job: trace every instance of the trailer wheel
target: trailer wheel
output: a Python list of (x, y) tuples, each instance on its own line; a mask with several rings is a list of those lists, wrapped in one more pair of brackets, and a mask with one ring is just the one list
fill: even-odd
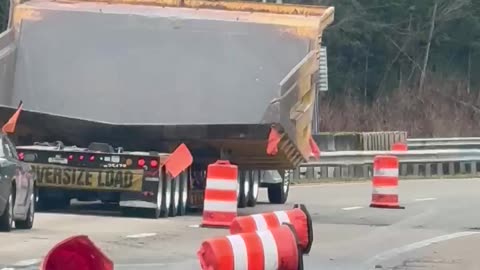
[(250, 172), (251, 177), (250, 186), (248, 196), (248, 200), (247, 205), (251, 207), (255, 206), (257, 202), (259, 192), (260, 180), (260, 173), (258, 170), (254, 170)]
[(173, 179), (169, 179), (168, 177), (164, 177), (161, 182), (162, 182), (162, 186), (161, 191), (162, 189), (161, 196), (160, 217), (168, 217), (171, 205), (171, 192), (172, 188), (171, 187)]
[(169, 214), (170, 217), (175, 217), (177, 214), (178, 209), (180, 200), (180, 182), (181, 176), (174, 177), (176, 178), (171, 179), (171, 196)]
[(250, 187), (251, 175), (249, 171), (245, 170), (241, 170), (239, 175), (238, 202), (238, 208), (245, 208), (247, 205), (249, 191)]
[(188, 175), (186, 172), (182, 172), (184, 173), (181, 173), (179, 178), (180, 186), (180, 195), (179, 204), (177, 210), (177, 215), (182, 216), (186, 214), (186, 211), (188, 199)]
[(290, 175), (289, 171), (285, 171), (282, 178), (282, 182), (277, 184), (272, 184), (268, 186), (268, 194), (269, 202), (273, 204), (284, 204), (287, 200), (289, 191), (290, 179)]

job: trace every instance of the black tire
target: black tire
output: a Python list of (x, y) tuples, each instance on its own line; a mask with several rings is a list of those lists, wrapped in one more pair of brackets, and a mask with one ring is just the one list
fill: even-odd
[(277, 184), (272, 184), (268, 186), (268, 194), (269, 202), (273, 204), (283, 204), (287, 201), (288, 197), (289, 190), (290, 184), (290, 173), (286, 170), (282, 178), (282, 182)]
[(163, 177), (162, 182), (161, 180), (162, 185), (161, 189), (162, 191), (161, 196), (161, 200), (160, 217), (168, 217), (170, 209), (171, 203), (171, 185), (173, 180), (168, 177)]
[(247, 206), (248, 196), (250, 184), (250, 179), (251, 179), (249, 171), (243, 170), (241, 170), (239, 174), (238, 203), (238, 208), (244, 208)]
[(35, 212), (35, 195), (33, 192), (30, 196), (30, 205), (28, 210), (27, 215), (25, 220), (19, 220), (15, 221), (15, 225), (16, 229), (23, 229), (25, 230), (30, 229), (33, 227)]
[(249, 191), (248, 195), (247, 206), (252, 207), (256, 206), (259, 192), (260, 184), (260, 178), (261, 176), (259, 170), (255, 170), (250, 172), (251, 178)]
[(182, 173), (181, 173), (179, 178), (180, 184), (180, 198), (177, 213), (178, 216), (183, 216), (187, 213), (186, 212), (188, 201), (188, 187), (189, 189), (188, 182), (188, 173), (184, 172)]
[(178, 176), (171, 180), (171, 191), (169, 215), (171, 217), (175, 217), (177, 214), (177, 212), (180, 200), (180, 176)]
[(5, 209), (3, 213), (0, 217), (0, 231), (6, 232), (10, 232), (12, 230), (13, 226), (13, 213), (14, 197), (12, 193), (10, 192), (8, 200), (5, 206)]

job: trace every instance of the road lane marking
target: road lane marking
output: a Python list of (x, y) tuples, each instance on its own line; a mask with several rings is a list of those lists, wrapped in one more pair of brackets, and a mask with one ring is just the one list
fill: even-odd
[(435, 198), (418, 198), (414, 200), (418, 202), (425, 201), (432, 201), (437, 199)]
[(347, 211), (361, 209), (364, 207), (360, 206), (352, 206), (354, 207), (349, 207), (343, 208), (341, 209)]
[(29, 266), (39, 264), (42, 262), (42, 259), (37, 258), (35, 259), (31, 259), (19, 261), (12, 265), (12, 266), (21, 267)]
[(127, 235), (126, 238), (142, 238), (149, 237), (157, 235), (157, 233), (141, 233), (139, 234)]
[(459, 232), (440, 236), (412, 243), (401, 247), (395, 248), (379, 254), (369, 259), (366, 263), (368, 265), (374, 265), (380, 262), (385, 261), (411, 251), (429, 246), (433, 244), (453, 239), (472, 235), (479, 234), (480, 232), (465, 231), (463, 232)]
[(36, 259), (30, 259), (19, 261), (15, 263), (8, 266), (9, 267), (0, 268), (0, 270), (13, 270), (21, 268), (24, 269), (30, 269), (31, 266), (39, 266), (39, 265), (42, 261), (43, 260), (38, 258)]
[(163, 263), (144, 263), (142, 264), (115, 264), (115, 269), (122, 268), (130, 269), (149, 268), (149, 269), (154, 268), (167, 266), (167, 264)]

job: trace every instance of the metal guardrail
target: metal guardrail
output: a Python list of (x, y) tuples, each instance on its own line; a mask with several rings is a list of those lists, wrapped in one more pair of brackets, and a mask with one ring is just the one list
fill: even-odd
[(372, 164), (375, 156), (382, 155), (394, 155), (398, 157), (400, 163), (412, 163), (445, 162), (476, 161), (476, 160), (480, 161), (480, 149), (473, 149), (469, 150), (461, 149), (440, 149), (438, 150), (420, 150), (398, 151), (346, 151), (326, 152), (322, 153), (319, 161), (311, 161), (302, 165), (302, 167), (307, 167), (339, 165), (357, 165)]
[(467, 149), (475, 148), (480, 149), (480, 137), (453, 137), (451, 138), (415, 138), (407, 139), (408, 148), (412, 150), (427, 149), (452, 149), (456, 148)]
[(331, 178), (339, 179), (346, 178), (350, 179), (359, 178), (370, 178), (372, 174), (372, 165), (374, 157), (378, 155), (394, 155), (398, 157), (400, 162), (400, 177), (420, 177), (424, 178), (437, 177), (466, 175), (471, 176), (479, 176), (478, 168), (480, 168), (480, 149), (438, 149), (434, 150), (410, 150), (405, 152), (399, 151), (348, 151), (326, 152), (322, 153), (319, 161), (312, 161), (303, 164), (294, 171), (294, 179), (300, 180), (302, 179), (319, 180)]

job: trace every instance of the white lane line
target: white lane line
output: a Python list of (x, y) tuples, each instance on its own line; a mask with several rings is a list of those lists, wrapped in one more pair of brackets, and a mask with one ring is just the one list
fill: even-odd
[(425, 201), (432, 201), (437, 199), (435, 198), (418, 198), (414, 200), (418, 202)]
[(349, 207), (343, 208), (341, 209), (347, 211), (361, 209), (364, 207), (360, 206), (352, 206), (354, 207)]
[(167, 266), (167, 264), (163, 263), (145, 263), (143, 264), (115, 264), (115, 269), (122, 268), (130, 269), (149, 268), (149, 269), (154, 268)]
[(42, 261), (42, 259), (37, 258), (35, 259), (31, 259), (19, 261), (12, 265), (12, 266), (21, 267), (31, 266), (33, 265), (40, 264)]
[(395, 248), (379, 254), (369, 259), (366, 263), (369, 265), (379, 264), (378, 263), (398, 256), (401, 254), (412, 251), (418, 249), (426, 247), (432, 244), (450, 240), (453, 239), (472, 235), (479, 234), (480, 232), (468, 231), (459, 232), (440, 236), (409, 244), (401, 247)]
[(139, 234), (127, 235), (126, 238), (142, 238), (149, 237), (157, 235), (157, 233), (141, 233)]
[(26, 268), (32, 266), (38, 266), (42, 261), (42, 259), (38, 259), (38, 258), (36, 259), (30, 259), (19, 261), (13, 264), (8, 267), (1, 268), (0, 270), (14, 270), (20, 268)]

